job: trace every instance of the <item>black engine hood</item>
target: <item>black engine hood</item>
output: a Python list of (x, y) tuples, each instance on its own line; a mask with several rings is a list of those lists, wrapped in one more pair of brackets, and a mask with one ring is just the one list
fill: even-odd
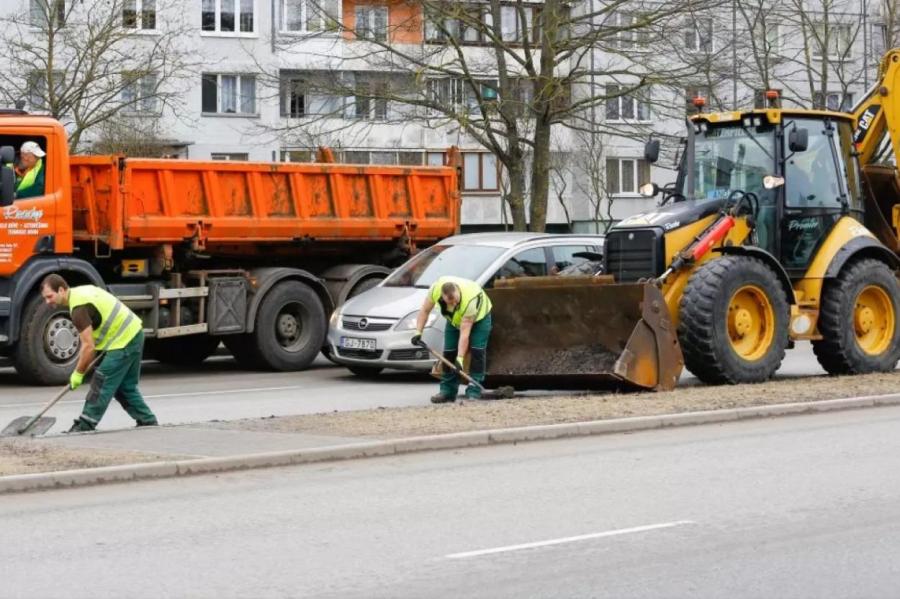
[(703, 200), (690, 200), (670, 203), (651, 211), (635, 215), (627, 218), (614, 225), (610, 232), (617, 230), (656, 227), (669, 231), (695, 222), (720, 211), (726, 199), (705, 199)]

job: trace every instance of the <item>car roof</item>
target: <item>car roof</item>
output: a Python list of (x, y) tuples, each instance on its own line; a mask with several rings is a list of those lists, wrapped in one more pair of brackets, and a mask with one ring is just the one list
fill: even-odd
[(438, 243), (448, 245), (478, 245), (511, 248), (532, 242), (543, 241), (547, 242), (556, 241), (581, 241), (591, 243), (602, 243), (603, 235), (565, 234), (531, 233), (525, 232), (488, 232), (486, 233), (474, 233), (451, 236)]

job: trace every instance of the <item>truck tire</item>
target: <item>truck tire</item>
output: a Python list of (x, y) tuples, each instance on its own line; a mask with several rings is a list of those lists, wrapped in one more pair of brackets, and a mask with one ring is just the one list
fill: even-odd
[(357, 296), (377, 286), (386, 277), (382, 276), (373, 276), (364, 279), (355, 285), (347, 297), (347, 299)]
[(22, 314), (22, 324), (13, 362), (15, 368), (24, 381), (32, 384), (45, 385), (61, 385), (68, 381), (70, 374), (75, 367), (80, 347), (80, 342), (78, 333), (69, 317), (68, 311), (65, 307), (47, 306), (40, 295), (34, 295), (26, 304)]
[(164, 364), (180, 367), (194, 367), (199, 365), (214, 353), (222, 339), (218, 337), (214, 337), (204, 334), (170, 338), (149, 340), (146, 355)]
[(310, 287), (298, 281), (285, 281), (276, 285), (264, 297), (258, 310), (253, 337), (253, 346), (263, 365), (269, 369), (281, 371), (293, 371), (307, 368), (324, 345), (327, 328), (325, 310), (319, 297)]
[(224, 343), (226, 347), (231, 353), (240, 367), (249, 370), (260, 370), (264, 368), (264, 364), (262, 359), (255, 347), (255, 342), (252, 334), (240, 334), (238, 335), (229, 335), (224, 338)]
[(818, 327), (823, 338), (812, 342), (814, 352), (821, 366), (830, 374), (856, 374), (893, 371), (900, 358), (900, 284), (891, 269), (880, 260), (864, 259), (852, 263), (841, 270), (836, 280), (828, 283), (823, 292)]
[(788, 326), (790, 310), (784, 290), (775, 273), (760, 260), (743, 256), (724, 256), (699, 266), (689, 279), (681, 300), (678, 333), (687, 369), (705, 383), (712, 384), (756, 383), (768, 380), (779, 368), (788, 345)]

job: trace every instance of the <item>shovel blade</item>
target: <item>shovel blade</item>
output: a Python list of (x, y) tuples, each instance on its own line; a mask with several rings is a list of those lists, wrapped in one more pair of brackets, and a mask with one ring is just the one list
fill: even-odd
[(27, 431), (23, 430), (32, 417), (24, 416), (15, 419), (0, 432), (0, 436), (36, 436), (45, 434), (52, 428), (56, 421), (56, 417), (40, 417)]

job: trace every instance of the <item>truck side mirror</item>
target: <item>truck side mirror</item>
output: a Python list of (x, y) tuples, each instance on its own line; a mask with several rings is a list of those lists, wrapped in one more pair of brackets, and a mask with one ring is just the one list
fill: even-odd
[(651, 163), (655, 163), (658, 159), (660, 150), (660, 141), (656, 139), (651, 139), (646, 143), (644, 151), (644, 158), (647, 162)]
[(808, 146), (808, 130), (804, 128), (793, 128), (789, 134), (789, 150), (793, 152), (802, 152), (807, 150)]
[(15, 159), (15, 152), (13, 146), (2, 146), (0, 149), (0, 207), (5, 207), (13, 204), (15, 197), (15, 174), (12, 165)]

